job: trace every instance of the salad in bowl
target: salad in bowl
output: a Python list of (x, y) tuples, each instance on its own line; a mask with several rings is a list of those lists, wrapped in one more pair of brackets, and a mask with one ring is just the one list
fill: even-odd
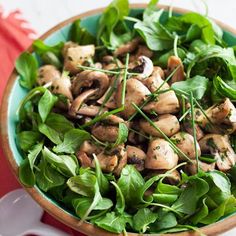
[(235, 134), (236, 126), (236, 68), (235, 47), (228, 44), (224, 37), (222, 29), (210, 18), (194, 12), (185, 13), (181, 15), (172, 13), (171, 8), (167, 11), (156, 6), (158, 0), (152, 0), (144, 10), (129, 10), (128, 0), (114, 0), (104, 11), (97, 21), (96, 32), (92, 32), (78, 19), (71, 25), (69, 35), (64, 41), (53, 45), (37, 40), (33, 43), (33, 54), (26, 52), (22, 53), (16, 62), (20, 85), (28, 91), (17, 110), (16, 141), (23, 158), (19, 168), (19, 178), (22, 184), (29, 188), (35, 186), (73, 215), (78, 216), (78, 225), (85, 221), (112, 233), (173, 233), (190, 230), (200, 232), (202, 227), (216, 222), (236, 212), (236, 165), (236, 138)]

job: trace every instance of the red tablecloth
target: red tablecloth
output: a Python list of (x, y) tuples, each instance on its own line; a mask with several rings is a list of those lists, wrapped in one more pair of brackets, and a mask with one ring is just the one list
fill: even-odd
[[(23, 29), (20, 25), (26, 21), (22, 20), (18, 20), (14, 17), (20, 14), (20, 11), (18, 10), (12, 13), (5, 18), (2, 17), (3, 10), (0, 5), (0, 104), (1, 104), (3, 92), (9, 76), (14, 66), (14, 62), (18, 55), (30, 45), (32, 41), (28, 36), (35, 31), (28, 29)], [(15, 178), (11, 171), (8, 163), (0, 145), (0, 198), (8, 192), (21, 187)], [(48, 214), (45, 213), (42, 220), (44, 222), (67, 232), (71, 235), (80, 236), (84, 235), (80, 233), (75, 231), (63, 224), (59, 222)]]

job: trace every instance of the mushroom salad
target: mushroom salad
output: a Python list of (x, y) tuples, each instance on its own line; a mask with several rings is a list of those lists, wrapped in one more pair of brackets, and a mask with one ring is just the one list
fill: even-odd
[(19, 176), (22, 183), (29, 187), (36, 185), (51, 198), (56, 200), (63, 208), (75, 214), (81, 222), (87, 221), (105, 230), (115, 233), (137, 232), (142, 233), (171, 233), (189, 230), (200, 232), (202, 226), (213, 223), (236, 211), (236, 108), (236, 67), (235, 48), (228, 46), (222, 30), (217, 24), (207, 17), (194, 12), (186, 13), (180, 16), (156, 7), (157, 0), (151, 1), (145, 10), (129, 10), (128, 0), (114, 0), (104, 11), (97, 23), (97, 30), (93, 35), (88, 29), (83, 27), (83, 20), (76, 20), (70, 28), (69, 38), (53, 46), (38, 39), (33, 43), (34, 55), (28, 52), (22, 53), (16, 62), (20, 85), (29, 91), (21, 102), (17, 112), (19, 119), (16, 129), (18, 145), (23, 157), (19, 170)]

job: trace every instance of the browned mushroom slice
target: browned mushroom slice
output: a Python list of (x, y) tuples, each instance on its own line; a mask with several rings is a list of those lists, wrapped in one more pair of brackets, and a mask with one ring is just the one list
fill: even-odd
[(108, 56), (104, 56), (102, 59), (102, 66), (103, 64), (102, 68), (106, 70), (113, 70), (118, 68), (122, 68), (123, 66), (122, 62), (118, 59), (113, 57), (114, 56), (106, 55)]
[(139, 44), (140, 40), (140, 38), (136, 38), (131, 41), (127, 43), (122, 45), (115, 50), (114, 52), (114, 56), (119, 56), (123, 55), (127, 53), (130, 53), (136, 50)]
[(167, 66), (168, 70), (168, 74), (171, 74), (172, 70), (173, 72), (179, 65), (179, 67), (172, 77), (170, 82), (171, 84), (175, 82), (181, 81), (185, 79), (184, 67), (180, 58), (175, 56), (170, 56), (168, 60), (168, 64)]
[[(223, 101), (223, 102), (217, 105), (214, 105), (206, 110), (205, 112), (208, 118), (208, 120), (206, 117), (201, 111), (197, 110), (196, 115), (196, 120), (202, 128), (204, 128), (208, 130), (206, 131), (212, 132), (223, 133), (227, 133), (229, 134), (235, 131), (236, 127), (236, 110), (234, 106), (231, 101), (227, 98)], [(211, 124), (215, 124), (215, 127), (214, 125), (212, 126)]]
[(173, 168), (177, 165), (178, 161), (178, 156), (171, 147), (169, 143), (163, 139), (158, 138), (158, 139), (153, 140), (149, 143), (146, 160), (145, 161), (145, 167), (149, 169), (158, 169), (156, 170), (163, 169), (168, 170)]
[(96, 155), (102, 152), (103, 151), (103, 147), (102, 149), (101, 147), (94, 144), (91, 141), (87, 140), (85, 141), (84, 141), (80, 147), (79, 151), (84, 152), (88, 155), (91, 156), (93, 155), (91, 154), (95, 154)]
[[(117, 155), (107, 155), (103, 152), (101, 152), (101, 153), (97, 155), (97, 158), (99, 163), (102, 170), (102, 171), (106, 172), (110, 173), (108, 172), (113, 172), (115, 168), (118, 164), (118, 159)], [(95, 166), (94, 162), (93, 160), (93, 165)]]
[(99, 140), (105, 142), (115, 142), (118, 136), (119, 127), (111, 125), (107, 125), (100, 123), (101, 124), (96, 124), (92, 127), (91, 131), (92, 135), (93, 135)]
[[(179, 102), (176, 95), (174, 91), (168, 91), (158, 95), (157, 99), (154, 101), (149, 102), (143, 109), (147, 112), (151, 112), (155, 111), (156, 113), (161, 114), (175, 113), (179, 111)], [(155, 67), (153, 74), (148, 78), (142, 81), (148, 88), (152, 93), (160, 89), (160, 91), (164, 90), (169, 89), (169, 85), (163, 81), (162, 76), (163, 71), (158, 67)], [(159, 87), (162, 86), (161, 88)]]
[[(171, 139), (180, 150), (184, 153), (191, 159), (195, 159), (196, 155), (194, 143), (194, 139), (193, 136), (187, 133), (183, 132), (178, 132), (178, 133), (171, 137)], [(202, 155), (201, 154), (201, 150), (199, 145), (197, 141), (197, 148), (198, 156)], [(180, 158), (181, 160), (181, 157)]]
[(143, 107), (143, 110), (147, 112), (152, 113), (153, 111), (159, 114), (164, 114), (175, 113), (179, 111), (179, 102), (177, 97), (174, 91), (169, 91), (158, 95), (156, 101), (152, 101)]
[(143, 150), (134, 146), (127, 145), (129, 146), (126, 147), (127, 153), (127, 163), (129, 164), (133, 164), (135, 166), (138, 171), (142, 171), (144, 168), (145, 161), (146, 157), (146, 155)]
[[(82, 105), (76, 113), (77, 114), (85, 116), (93, 117), (95, 116), (99, 113), (100, 109), (100, 107), (99, 106), (91, 105), (88, 106), (87, 104), (82, 104)], [(104, 109), (103, 110), (104, 112)]]
[[(200, 170), (202, 170), (204, 172), (213, 171), (215, 168), (215, 163), (210, 163), (210, 164), (200, 161), (198, 161)], [(186, 172), (191, 174), (192, 175), (198, 174), (197, 173), (197, 161), (195, 160), (193, 160), (192, 163), (188, 163), (185, 167)]]
[(120, 145), (115, 148), (114, 147), (113, 153), (117, 153), (116, 154), (118, 157), (118, 164), (114, 170), (113, 173), (117, 176), (119, 176), (122, 170), (125, 166), (127, 163), (127, 152), (125, 148), (124, 149), (124, 145)]
[(81, 167), (87, 168), (88, 167), (92, 167), (92, 162), (91, 158), (88, 157), (86, 153), (82, 151), (78, 151), (76, 154), (77, 157), (80, 163)]
[[(123, 112), (121, 113), (124, 118), (127, 119), (136, 112), (136, 110), (133, 106), (132, 103), (137, 104), (135, 105), (140, 106), (145, 100), (148, 94), (149, 96), (150, 92), (147, 87), (142, 84), (138, 79), (131, 79), (133, 78), (127, 80), (126, 89), (125, 104), (125, 108)], [(123, 83), (121, 83), (118, 88), (117, 95), (116, 93), (117, 99), (117, 106), (120, 107), (121, 107), (122, 103), (122, 93)]]
[(79, 73), (73, 81), (72, 86), (72, 91), (75, 96), (79, 95), (82, 92), (86, 89), (92, 88), (97, 90), (95, 94), (89, 98), (92, 99), (97, 99), (101, 97), (106, 91), (108, 88), (109, 84), (109, 80), (108, 76), (104, 73), (96, 71), (84, 71), (80, 73)]
[(75, 117), (78, 113), (78, 112), (84, 103), (97, 93), (97, 89), (90, 89), (86, 91), (81, 94), (74, 100), (73, 101), (71, 104), (69, 111), (69, 115), (73, 116)]
[(113, 87), (114, 87), (114, 89), (111, 95), (108, 100), (108, 101), (104, 102), (106, 101), (104, 100), (106, 99), (108, 95), (111, 91), (112, 90), (108, 89), (107, 90), (102, 97), (98, 100), (97, 101), (98, 104), (102, 104), (105, 102), (105, 104), (103, 105), (106, 107), (110, 109), (115, 109), (117, 107), (116, 100), (116, 89), (120, 83), (122, 79), (122, 76), (117, 77), (119, 78), (115, 77), (113, 77), (109, 80), (111, 80), (110, 84), (110, 88)]
[(132, 72), (137, 73), (141, 73), (138, 76), (139, 80), (141, 80), (148, 77), (152, 74), (153, 70), (153, 64), (151, 60), (147, 57), (145, 56), (141, 56), (137, 58), (137, 60), (129, 64), (129, 70)]
[(210, 152), (215, 158), (218, 169), (222, 171), (226, 171), (230, 169), (235, 163), (236, 157), (235, 153), (230, 144), (229, 137), (226, 135), (212, 134), (208, 134), (202, 138), (199, 142), (201, 149), (202, 153), (208, 153)]
[(54, 80), (51, 88), (53, 93), (56, 94), (61, 94), (68, 98), (71, 102), (73, 99), (71, 91), (71, 84), (70, 77), (65, 73), (63, 73), (61, 77), (62, 78), (56, 79)]
[(65, 70), (69, 71), (71, 74), (75, 74), (79, 72), (81, 69), (77, 66), (82, 65), (83, 65), (83, 63), (89, 60), (94, 56), (95, 52), (95, 46), (93, 45), (84, 45), (86, 46), (82, 46), (70, 47), (68, 48), (65, 53), (64, 66)]
[[(101, 168), (104, 172), (112, 172), (116, 175), (120, 175), (120, 173), (123, 168), (127, 163), (127, 153), (123, 145), (120, 145), (115, 148), (109, 151), (109, 153), (103, 152), (102, 152), (96, 156), (100, 164)], [(92, 162), (93, 166), (95, 165), (94, 161)]]
[(125, 122), (124, 119), (121, 118), (121, 117), (114, 115), (110, 115), (106, 117), (102, 120), (103, 123), (113, 125), (119, 125), (119, 123), (123, 123)]
[[(176, 116), (168, 114), (164, 114), (166, 115), (161, 115), (153, 121), (157, 127), (169, 137), (170, 137), (175, 134), (180, 130), (180, 125), (178, 120)], [(140, 120), (140, 126), (141, 130), (150, 135), (158, 137), (162, 137), (162, 136), (148, 121), (144, 120)]]
[(40, 67), (38, 71), (37, 83), (41, 86), (45, 85), (46, 84), (51, 83), (56, 80), (60, 79), (61, 75), (60, 71), (54, 66), (52, 65), (45, 65), (41, 67)]
[(149, 58), (151, 58), (153, 55), (153, 51), (148, 48), (148, 47), (144, 45), (140, 45), (139, 44), (138, 49), (136, 53), (136, 56), (137, 58), (141, 56), (145, 56)]
[[(191, 134), (192, 136), (193, 134), (193, 130), (192, 125), (190, 120), (187, 120), (183, 122), (183, 126), (187, 133)], [(196, 136), (197, 140), (200, 140), (204, 135), (203, 131), (202, 130), (199, 125), (195, 124)]]

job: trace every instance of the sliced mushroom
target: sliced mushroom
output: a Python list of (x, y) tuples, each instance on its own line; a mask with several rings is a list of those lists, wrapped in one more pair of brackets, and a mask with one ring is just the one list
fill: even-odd
[(90, 156), (92, 156), (92, 154), (95, 154), (96, 155), (102, 152), (103, 151), (103, 147), (102, 149), (101, 146), (96, 145), (90, 141), (89, 140), (85, 140), (80, 147), (79, 151), (83, 152)]
[(79, 95), (84, 90), (89, 88), (96, 89), (96, 93), (89, 99), (97, 99), (101, 97), (106, 91), (108, 88), (109, 84), (109, 80), (108, 76), (104, 73), (96, 71), (87, 71), (87, 70), (78, 74), (74, 80), (73, 79), (72, 87), (72, 91), (75, 96)]
[(149, 169), (157, 169), (157, 170), (161, 169), (168, 170), (173, 168), (177, 165), (178, 161), (178, 156), (171, 147), (169, 143), (163, 139), (158, 138), (158, 139), (153, 140), (149, 143), (146, 160), (145, 161), (145, 167)]
[(141, 73), (138, 76), (140, 80), (146, 78), (152, 74), (153, 70), (153, 64), (151, 60), (148, 57), (144, 56), (139, 56), (136, 62), (130, 63), (129, 68), (130, 68), (129, 71), (136, 73)]
[[(154, 120), (153, 121), (157, 127), (169, 137), (170, 137), (175, 134), (180, 130), (180, 125), (178, 120), (176, 116), (168, 114), (164, 114), (166, 115), (162, 115), (158, 116), (158, 118)], [(157, 137), (162, 137), (162, 134), (157, 131), (148, 121), (144, 120), (140, 120), (140, 126), (141, 130), (150, 135)]]
[(230, 144), (229, 137), (226, 135), (212, 134), (208, 134), (202, 138), (199, 142), (199, 144), (203, 153), (209, 153), (209, 152), (213, 155), (214, 155), (218, 169), (224, 172), (228, 170), (234, 165), (236, 160), (236, 156), (235, 153)]
[(81, 70), (78, 66), (78, 65), (82, 65), (93, 57), (95, 53), (95, 46), (93, 45), (85, 45), (83, 46), (78, 46), (74, 47), (74, 46), (67, 48), (66, 52), (65, 50), (64, 66), (65, 70), (69, 71), (71, 74), (75, 74), (79, 72)]
[[(178, 133), (171, 137), (171, 139), (180, 150), (184, 153), (191, 159), (195, 159), (196, 155), (194, 143), (194, 139), (193, 136), (185, 132), (178, 132)], [(201, 150), (199, 145), (197, 141), (197, 150), (198, 156), (201, 156)], [(180, 158), (181, 160), (181, 157)]]
[(118, 136), (119, 127), (111, 125), (107, 125), (100, 123), (102, 124), (96, 124), (93, 126), (91, 131), (94, 136), (101, 141), (106, 142), (115, 142)]
[(71, 84), (70, 77), (65, 73), (63, 73), (61, 77), (62, 78), (56, 79), (54, 80), (51, 87), (53, 93), (56, 94), (61, 94), (68, 98), (71, 102), (73, 99), (71, 91)]
[(149, 102), (148, 104), (143, 107), (143, 110), (150, 113), (155, 112), (158, 114), (164, 114), (175, 113), (179, 111), (179, 102), (177, 97), (174, 91), (169, 91), (158, 95), (157, 100)]
[(123, 66), (122, 62), (117, 58), (112, 57), (114, 56), (106, 55), (108, 56), (104, 56), (102, 59), (103, 65), (102, 63), (103, 67), (102, 68), (106, 70), (113, 70), (118, 68), (122, 68)]
[[(99, 113), (100, 109), (100, 107), (98, 106), (92, 105), (82, 104), (82, 105), (76, 113), (76, 114), (84, 116), (94, 117), (95, 116)], [(103, 112), (107, 111), (108, 110), (103, 108), (102, 111)]]
[(105, 124), (115, 125), (119, 125), (119, 123), (123, 123), (125, 122), (124, 119), (123, 119), (120, 117), (116, 115), (110, 115), (106, 117), (101, 121)]
[[(205, 113), (206, 114), (208, 118), (204, 115), (201, 111), (197, 110), (196, 115), (196, 120), (199, 124), (201, 127), (205, 128), (209, 132), (226, 133), (230, 134), (236, 130), (236, 110), (234, 106), (231, 101), (227, 98), (223, 101), (223, 102), (217, 105), (214, 105), (206, 110)], [(211, 125), (214, 124), (216, 125)]]
[(140, 40), (140, 38), (136, 38), (127, 43), (122, 45), (115, 50), (114, 52), (114, 56), (119, 56), (123, 55), (127, 53), (130, 53), (136, 50), (139, 44)]
[(129, 164), (133, 164), (135, 166), (138, 171), (142, 171), (144, 168), (145, 161), (146, 157), (146, 155), (143, 150), (134, 146), (127, 145), (129, 146), (126, 147), (127, 153), (127, 163)]
[(138, 58), (140, 56), (145, 56), (149, 58), (151, 58), (153, 55), (153, 51), (149, 49), (146, 45), (140, 45), (139, 44), (138, 49), (136, 53), (136, 57)]
[(69, 115), (73, 117), (76, 117), (79, 112), (79, 111), (83, 104), (97, 93), (97, 89), (90, 89), (77, 96), (77, 97), (71, 104), (69, 111)]
[[(109, 80), (111, 80), (110, 84), (110, 88), (113, 87), (114, 87), (114, 90), (111, 95), (107, 102), (106, 102), (104, 106), (105, 106), (110, 109), (115, 109), (117, 107), (116, 100), (116, 92), (117, 88), (120, 83), (122, 79), (122, 76), (118, 76), (120, 77), (113, 77)], [(100, 104), (103, 104), (108, 95), (111, 91), (109, 88), (100, 99), (96, 101)]]
[[(199, 165), (199, 168), (204, 172), (213, 171), (215, 168), (215, 163), (210, 163), (210, 164), (200, 161), (198, 161)], [(197, 161), (195, 160), (193, 160), (192, 163), (188, 163), (185, 167), (185, 170), (192, 175), (198, 174), (197, 173)]]
[[(101, 168), (104, 172), (112, 172), (116, 175), (118, 176), (123, 168), (127, 163), (127, 153), (123, 145), (120, 145), (110, 151), (109, 153), (102, 152), (96, 156), (100, 164)], [(94, 160), (92, 164), (93, 166), (95, 165)]]
[(171, 84), (175, 82), (182, 81), (185, 79), (184, 67), (182, 62), (180, 58), (175, 56), (170, 56), (168, 60), (168, 64), (167, 66), (168, 70), (168, 74), (172, 74), (170, 73), (173, 72), (179, 65), (179, 67), (176, 71), (172, 77), (170, 81)]
[(38, 71), (37, 83), (41, 86), (46, 85), (44, 84), (52, 83), (56, 80), (60, 79), (61, 78), (61, 74), (60, 72), (55, 66), (51, 65), (45, 65), (41, 67), (40, 67)]
[[(154, 92), (158, 89), (160, 88), (160, 91), (165, 90), (170, 88), (171, 87), (167, 84), (169, 83), (164, 82), (163, 77), (164, 79), (164, 74), (163, 70), (159, 67), (154, 67), (153, 74), (152, 72), (151, 76), (143, 80), (142, 81), (145, 86), (153, 93)], [(159, 87), (162, 86), (161, 88)]]
[[(157, 96), (156, 100), (150, 102), (142, 109), (147, 112), (151, 112), (155, 111), (156, 113), (161, 114), (175, 113), (179, 111), (179, 102), (176, 95), (174, 91), (169, 91), (162, 93)], [(154, 71), (150, 77), (142, 81), (152, 93), (153, 93), (159, 89), (160, 91), (164, 90), (169, 89), (169, 85), (162, 79), (163, 73), (163, 71), (158, 67), (154, 67)], [(162, 86), (161, 88), (159, 87)]]
[[(136, 112), (136, 110), (133, 106), (132, 103), (137, 104), (135, 105), (140, 106), (145, 100), (148, 94), (149, 96), (150, 92), (147, 87), (142, 84), (139, 80), (130, 78), (130, 79), (127, 80), (126, 89), (125, 104), (125, 108), (123, 112), (121, 113), (124, 118), (127, 119), (131, 116)], [(116, 93), (117, 99), (117, 106), (120, 107), (121, 107), (122, 103), (122, 95), (123, 83), (121, 83), (118, 88), (117, 95)]]
[[(193, 135), (193, 130), (192, 125), (190, 120), (187, 120), (183, 122), (183, 126), (186, 132), (192, 135)], [(197, 140), (200, 140), (204, 135), (204, 133), (198, 124), (195, 124), (196, 135)]]
[(67, 42), (66, 41), (62, 49), (62, 54), (65, 59), (67, 52), (69, 48), (71, 48), (79, 46), (77, 43), (70, 41)]
[(80, 163), (81, 167), (87, 168), (88, 167), (92, 167), (92, 162), (91, 157), (90, 159), (86, 153), (82, 151), (78, 151), (76, 154), (77, 157)]

